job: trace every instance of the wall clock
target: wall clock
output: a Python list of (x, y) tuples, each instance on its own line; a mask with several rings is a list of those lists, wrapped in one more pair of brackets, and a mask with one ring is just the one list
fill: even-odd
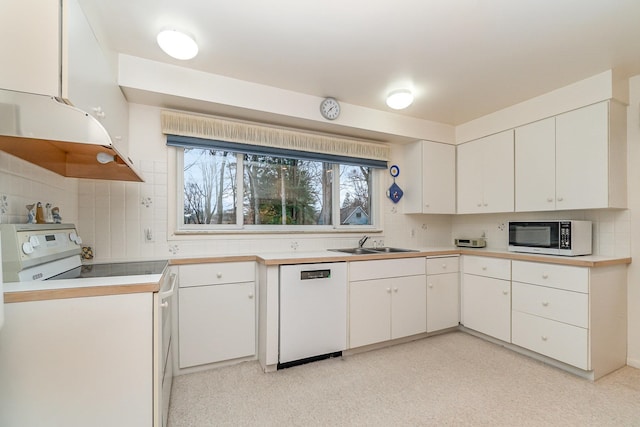
[(325, 118), (329, 120), (333, 120), (337, 119), (340, 113), (340, 105), (336, 99), (331, 97), (328, 97), (323, 100), (320, 105), (320, 109), (321, 115)]

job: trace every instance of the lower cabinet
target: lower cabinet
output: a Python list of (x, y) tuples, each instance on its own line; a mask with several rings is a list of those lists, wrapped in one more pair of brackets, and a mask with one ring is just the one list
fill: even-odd
[[(426, 332), (426, 283), (424, 258), (410, 259), (350, 262), (349, 333), (349, 347), (353, 348)], [(396, 277), (371, 278), (371, 277), (395, 275)]]
[(594, 379), (626, 365), (626, 266), (592, 268), (554, 265), (522, 261), (512, 261), (513, 283), (512, 343), (586, 371), (593, 371)]
[(427, 258), (427, 277), (427, 332), (432, 332), (458, 326), (460, 318), (459, 283), (459, 257), (450, 257)]
[(180, 285), (178, 302), (179, 358), (179, 367), (184, 368), (255, 355), (256, 337), (255, 267), (253, 262), (245, 263), (233, 263), (180, 266)]
[(153, 425), (153, 314), (154, 294), (149, 292), (116, 295), (11, 303), (5, 305), (6, 322), (0, 332), (0, 425), (8, 427), (17, 426), (63, 426), (67, 427), (104, 426), (140, 427)]
[(511, 342), (511, 303), (510, 260), (469, 256), (463, 256), (462, 295), (462, 324), (468, 328), (507, 342)]

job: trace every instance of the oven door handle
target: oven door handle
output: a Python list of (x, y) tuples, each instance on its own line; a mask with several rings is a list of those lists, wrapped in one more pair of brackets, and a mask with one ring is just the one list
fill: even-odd
[(175, 290), (176, 279), (177, 277), (175, 273), (171, 273), (170, 275), (170, 279), (169, 279), (171, 284), (170, 289), (167, 291), (161, 292), (159, 293), (160, 299), (161, 301), (170, 297), (174, 294)]

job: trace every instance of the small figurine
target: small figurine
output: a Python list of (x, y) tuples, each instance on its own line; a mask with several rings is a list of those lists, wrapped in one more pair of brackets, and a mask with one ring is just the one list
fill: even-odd
[(51, 210), (53, 221), (54, 223), (58, 224), (62, 223), (62, 219), (59, 212), (59, 207), (55, 207)]
[(35, 207), (36, 209), (36, 205), (35, 203), (30, 205), (26, 205), (26, 209), (28, 210), (27, 215), (27, 223), (30, 224), (35, 224), (36, 222), (36, 214)]
[(54, 223), (53, 215), (52, 214), (52, 207), (51, 203), (47, 202), (45, 205), (45, 209), (44, 214), (45, 212), (44, 218), (46, 223)]
[(36, 207), (36, 211), (35, 215), (36, 223), (41, 224), (46, 223), (45, 219), (43, 207), (41, 202), (37, 202)]

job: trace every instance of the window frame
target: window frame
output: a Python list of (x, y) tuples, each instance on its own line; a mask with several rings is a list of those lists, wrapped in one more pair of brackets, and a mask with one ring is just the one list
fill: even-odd
[[(221, 233), (257, 234), (264, 233), (281, 233), (285, 234), (306, 233), (356, 233), (381, 231), (380, 210), (381, 202), (381, 171), (385, 169), (371, 168), (372, 172), (370, 194), (371, 199), (370, 206), (371, 224), (359, 225), (346, 225), (340, 224), (340, 186), (339, 173), (340, 163), (333, 163), (333, 174), (339, 179), (332, 179), (332, 218), (337, 220), (339, 224), (323, 225), (261, 225), (243, 224), (243, 215), (242, 211), (243, 197), (236, 197), (236, 224), (184, 224), (184, 148), (178, 147), (170, 147), (175, 155), (176, 178), (174, 181), (176, 185), (175, 190), (170, 192), (171, 197), (175, 197), (175, 203), (171, 203), (175, 210), (174, 217), (174, 235), (187, 235)], [(244, 193), (244, 179), (237, 179), (244, 176), (244, 162), (242, 153), (236, 153), (236, 190), (239, 195)]]

